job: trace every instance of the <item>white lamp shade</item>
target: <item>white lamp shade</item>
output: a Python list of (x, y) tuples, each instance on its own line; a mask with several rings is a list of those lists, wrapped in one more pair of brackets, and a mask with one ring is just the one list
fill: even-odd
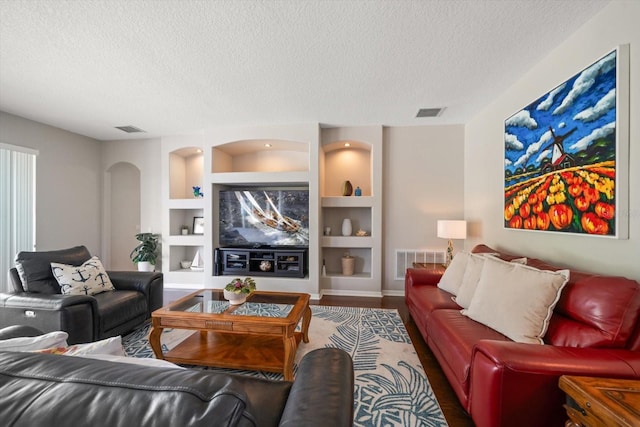
[(437, 220), (437, 237), (441, 238), (452, 239), (465, 239), (467, 234), (467, 222), (463, 220)]

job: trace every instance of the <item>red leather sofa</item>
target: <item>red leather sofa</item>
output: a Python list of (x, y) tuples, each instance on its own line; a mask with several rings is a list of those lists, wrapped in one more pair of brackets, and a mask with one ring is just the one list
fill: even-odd
[[(409, 268), (406, 273), (405, 284), (406, 304), (425, 341), (433, 352), (461, 403), (478, 427), (519, 426), (563, 426), (566, 420), (565, 395), (558, 387), (559, 377), (564, 374), (618, 378), (640, 378), (640, 283), (622, 277), (604, 276), (571, 270), (570, 277), (555, 307), (542, 345), (515, 342), (500, 333), (461, 314), (461, 307), (454, 302), (451, 294), (437, 287), (441, 276), (430, 270)], [(562, 268), (529, 257), (526, 264), (539, 269), (556, 271)], [(486, 245), (477, 245), (471, 253), (498, 253)], [(499, 253), (500, 258), (509, 261), (522, 255)]]

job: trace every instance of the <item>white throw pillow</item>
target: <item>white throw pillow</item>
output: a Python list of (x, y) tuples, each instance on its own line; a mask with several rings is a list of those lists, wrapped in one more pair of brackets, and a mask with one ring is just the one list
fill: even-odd
[(72, 356), (80, 356), (96, 354), (119, 356), (126, 356), (120, 335), (102, 340), (89, 343), (79, 344), (68, 346), (52, 346), (49, 348), (39, 349), (33, 352), (43, 353), (67, 355)]
[(486, 259), (492, 259), (495, 257), (473, 254), (469, 254), (469, 256), (464, 274), (457, 295), (455, 299), (457, 304), (464, 308), (468, 308), (476, 289), (477, 284), (480, 278), (483, 266)]
[(115, 289), (98, 257), (94, 256), (80, 266), (75, 266), (57, 263), (51, 263), (52, 272), (61, 288), (61, 293), (67, 295), (94, 295), (102, 292), (115, 290)]
[(522, 264), (507, 262), (498, 259), (486, 258), (485, 263), (472, 300), (467, 310), (462, 310), (462, 314), (499, 332), (516, 342), (542, 344), (555, 305), (559, 299), (563, 288), (569, 280), (569, 269), (555, 272), (536, 269)]
[(68, 333), (61, 331), (56, 331), (33, 337), (22, 337), (0, 340), (0, 350), (5, 351), (18, 351), (16, 352), (30, 351), (44, 349), (52, 347), (66, 347), (67, 345)]
[(460, 252), (455, 255), (450, 264), (445, 270), (437, 286), (441, 289), (446, 291), (456, 296), (461, 285), (468, 259), (470, 254), (467, 252)]

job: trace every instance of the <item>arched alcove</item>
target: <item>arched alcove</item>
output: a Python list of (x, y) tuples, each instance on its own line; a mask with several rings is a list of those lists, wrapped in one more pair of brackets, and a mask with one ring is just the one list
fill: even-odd
[(131, 270), (135, 268), (129, 257), (130, 252), (138, 244), (134, 235), (140, 232), (140, 220), (141, 216), (140, 171), (137, 167), (130, 163), (120, 162), (113, 165), (107, 170), (105, 186), (105, 213), (106, 249), (108, 253), (109, 270)]

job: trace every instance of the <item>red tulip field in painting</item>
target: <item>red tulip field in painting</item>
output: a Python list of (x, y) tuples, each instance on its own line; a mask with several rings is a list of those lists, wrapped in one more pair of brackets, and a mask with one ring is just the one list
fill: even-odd
[(615, 170), (613, 162), (604, 162), (597, 165), (570, 168), (536, 177), (516, 184), (505, 190), (505, 202), (504, 215), (505, 225), (510, 228), (531, 230), (560, 231), (607, 235), (615, 235)]

